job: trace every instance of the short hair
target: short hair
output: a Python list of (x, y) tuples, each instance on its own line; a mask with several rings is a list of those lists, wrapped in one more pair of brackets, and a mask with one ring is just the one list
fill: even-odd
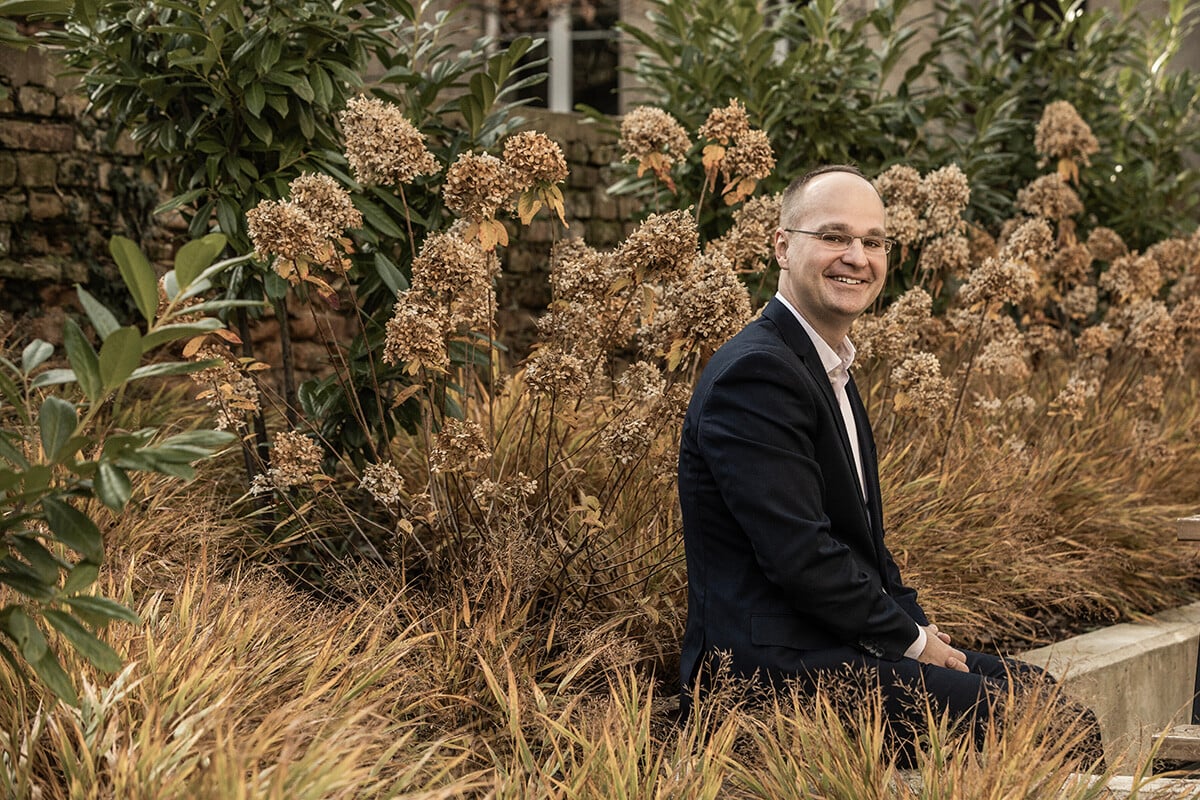
[(792, 180), (783, 193), (781, 200), (781, 220), (793, 206), (796, 200), (806, 187), (816, 178), (823, 175), (833, 173), (846, 173), (868, 180), (864, 174), (857, 166), (850, 164), (827, 164), (815, 168)]

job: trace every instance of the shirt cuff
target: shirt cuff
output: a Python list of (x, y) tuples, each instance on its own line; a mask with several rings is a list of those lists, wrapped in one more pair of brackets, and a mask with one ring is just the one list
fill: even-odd
[(908, 658), (917, 659), (925, 648), (928, 636), (926, 631), (923, 626), (918, 625), (918, 635), (915, 641), (908, 647), (904, 653), (904, 657)]

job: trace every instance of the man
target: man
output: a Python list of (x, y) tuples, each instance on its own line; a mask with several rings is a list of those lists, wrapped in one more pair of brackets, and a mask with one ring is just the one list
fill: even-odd
[(892, 241), (886, 238), (885, 209), (876, 189), (853, 166), (822, 167), (792, 182), (784, 194), (774, 245), (780, 269), (778, 292), (760, 316), (715, 353), (697, 384), (683, 426), (679, 463), (679, 480), (689, 584), (689, 609), (680, 662), (686, 713), (690, 688), (703, 683), (719, 653), (733, 674), (773, 685), (794, 677), (813, 681), (824, 672), (856, 668), (878, 680), (888, 717), (921, 725), (920, 698), (912, 690), (923, 685), (936, 710), (972, 719), (982, 732), (989, 700), (1006, 695), (1009, 671), (1036, 671), (1033, 667), (955, 648), (917, 603), (917, 593), (905, 585), (884, 540), (875, 448), (866, 412), (848, 370), (855, 351), (847, 336), (853, 321), (874, 303), (884, 284)]

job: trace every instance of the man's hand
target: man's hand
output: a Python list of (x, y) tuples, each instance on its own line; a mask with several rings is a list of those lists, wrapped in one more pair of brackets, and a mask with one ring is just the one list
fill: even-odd
[(949, 645), (950, 637), (946, 634), (939, 632), (935, 625), (930, 624), (926, 629), (928, 635), (925, 648), (918, 657), (918, 661), (967, 673), (968, 669), (965, 661), (965, 654)]

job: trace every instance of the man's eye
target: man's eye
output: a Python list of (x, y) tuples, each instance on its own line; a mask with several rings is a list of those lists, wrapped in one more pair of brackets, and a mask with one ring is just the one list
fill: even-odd
[(837, 233), (827, 233), (829, 232), (821, 234), (821, 240), (830, 245), (843, 247), (849, 245), (851, 237), (845, 234)]
[(864, 248), (872, 251), (885, 249), (885, 241), (879, 238), (869, 237), (864, 237), (862, 240)]

